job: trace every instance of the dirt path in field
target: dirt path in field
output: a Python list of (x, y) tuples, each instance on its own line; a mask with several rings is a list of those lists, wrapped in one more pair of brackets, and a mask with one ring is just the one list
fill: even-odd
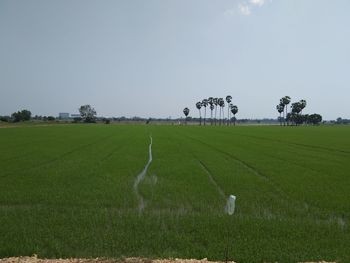
[(199, 160), (199, 163), (201, 167), (207, 174), (210, 181), (215, 187), (218, 191), (221, 197), (225, 199), (226, 199), (226, 196), (223, 190), (222, 189), (217, 183), (214, 179), (211, 172), (209, 170), (202, 161)]
[(142, 172), (138, 174), (135, 180), (133, 188), (139, 201), (139, 203), (138, 208), (140, 213), (142, 212), (145, 206), (143, 197), (139, 192), (138, 187), (140, 183), (144, 178), (147, 172), (148, 168), (152, 161), (152, 149), (153, 139), (151, 135), (150, 135), (149, 154), (149, 159), (146, 165), (142, 171)]
[[(209, 261), (205, 258), (200, 260), (194, 259), (158, 259), (154, 260), (141, 258), (128, 258), (120, 260), (114, 259), (99, 258), (89, 259), (80, 258), (60, 259), (40, 259), (35, 256), (31, 257), (15, 257), (0, 259), (0, 263), (224, 263), (222, 262)], [(303, 262), (306, 263), (337, 263), (335, 262), (318, 261), (320, 262)], [(236, 263), (233, 261), (227, 261), (230, 263)]]

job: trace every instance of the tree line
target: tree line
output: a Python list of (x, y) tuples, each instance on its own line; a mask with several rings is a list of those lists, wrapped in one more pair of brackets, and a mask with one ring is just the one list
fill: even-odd
[[(289, 96), (285, 96), (280, 99), (280, 103), (276, 106), (276, 110), (277, 110), (279, 114), (279, 118), (278, 118), (281, 126), (282, 126), (282, 122), (284, 126), (292, 124), (293, 125), (309, 124), (313, 124), (315, 125), (319, 124), (322, 120), (322, 116), (319, 114), (313, 113), (315, 114), (303, 114), (303, 111), (307, 104), (306, 100), (301, 100), (297, 102), (292, 103), (291, 102), (291, 98)], [(291, 103), (291, 111), (289, 113), (288, 110), (288, 106)]]
[[(199, 121), (200, 119), (199, 125), (202, 125), (202, 114), (201, 109), (205, 108), (204, 109), (204, 113), (203, 124), (206, 126), (207, 122), (206, 111), (208, 106), (211, 112), (210, 119), (210, 125), (230, 125), (233, 121), (233, 125), (236, 125), (236, 115), (238, 112), (238, 106), (232, 103), (232, 96), (228, 95), (225, 99), (222, 98), (212, 97), (206, 98), (202, 100), (195, 103), (195, 107), (199, 110)], [(189, 107), (184, 107), (183, 112), (186, 118), (186, 122), (190, 112)], [(227, 118), (225, 118), (225, 101), (226, 99), (227, 105)], [(219, 106), (219, 119), (217, 119), (217, 112)], [(213, 113), (214, 110), (214, 115)]]

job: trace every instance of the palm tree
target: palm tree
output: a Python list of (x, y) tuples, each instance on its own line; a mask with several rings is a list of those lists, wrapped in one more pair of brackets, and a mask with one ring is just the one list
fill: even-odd
[(233, 118), (234, 122), (234, 126), (235, 126), (236, 120), (235, 114), (239, 113), (238, 112), (238, 107), (235, 105), (234, 104), (231, 108), (231, 111), (234, 117)]
[(190, 111), (186, 106), (183, 111), (184, 114), (186, 118), (185, 117), (185, 122), (187, 126), (187, 117)]
[(214, 104), (210, 105), (211, 115), (211, 125), (213, 125), (213, 121), (212, 114), (213, 116), (214, 105), (212, 105)]
[(200, 126), (201, 124), (201, 111), (202, 103), (201, 102), (197, 102), (196, 104), (196, 108), (199, 110), (200, 122)]
[(286, 96), (282, 98), (280, 102), (285, 106), (286, 112), (285, 116), (287, 116), (288, 112), (287, 107), (291, 100), (292, 99), (288, 96)]
[[(231, 112), (233, 105), (231, 102), (228, 106), (230, 111), (230, 115), (231, 113)], [(230, 126), (232, 122), (231, 118), (231, 114), (229, 117), (229, 124)]]
[(208, 100), (207, 99), (203, 99), (202, 102), (202, 106), (205, 107), (204, 121), (204, 125), (206, 125), (206, 108), (208, 104)]
[(209, 97), (208, 100), (209, 106), (210, 104), (211, 116), (211, 125), (213, 125), (213, 116), (214, 102), (213, 103), (214, 98), (213, 97)]
[(300, 100), (301, 108), (301, 113), (302, 115), (302, 111), (306, 106), (307, 105), (306, 100)]
[(230, 109), (229, 104), (230, 104), (232, 100), (232, 96), (228, 95), (227, 97), (226, 95), (226, 101), (228, 104), (228, 108), (227, 121), (227, 125), (229, 125), (229, 117)]
[(217, 122), (216, 115), (217, 117), (217, 110), (218, 102), (218, 98), (213, 98), (213, 103), (215, 106), (215, 126)]
[(279, 103), (276, 107), (276, 108), (280, 115), (279, 119), (280, 123), (280, 126), (282, 126), (282, 119), (281, 115), (283, 111), (284, 113), (284, 105), (280, 104)]
[[(218, 101), (218, 103), (220, 107), (220, 126), (222, 122), (222, 121), (224, 117), (224, 114), (223, 109), (225, 105), (224, 99), (223, 98), (219, 98)], [(221, 117), (221, 113), (222, 111), (222, 115)]]

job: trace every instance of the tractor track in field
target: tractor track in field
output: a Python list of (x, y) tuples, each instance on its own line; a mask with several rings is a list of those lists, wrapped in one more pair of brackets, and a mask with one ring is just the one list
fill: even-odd
[(72, 149), (57, 156), (49, 160), (39, 163), (39, 164), (27, 167), (20, 167), (17, 169), (10, 172), (4, 174), (0, 176), (0, 178), (4, 178), (12, 174), (23, 170), (24, 169), (26, 171), (38, 168), (46, 165), (51, 164), (65, 157), (78, 151), (88, 147), (96, 144), (109, 138), (113, 136), (113, 134), (109, 135), (94, 141), (90, 143), (81, 145)]
[(311, 149), (321, 150), (329, 152), (336, 152), (344, 154), (350, 154), (350, 151), (342, 150), (320, 146), (306, 144), (300, 143), (292, 142), (281, 140), (275, 139), (271, 139), (263, 137), (256, 136), (237, 133), (236, 133), (237, 135), (250, 138), (272, 142), (276, 142), (283, 143), (288, 145), (299, 146), (306, 148)]
[(215, 187), (218, 191), (219, 195), (224, 199), (226, 199), (226, 195), (225, 194), (221, 187), (220, 187), (214, 178), (213, 175), (207, 166), (200, 160), (198, 160), (199, 163), (201, 168), (203, 169), (208, 176), (209, 180)]
[(9, 157), (5, 159), (1, 159), (0, 161), (3, 162), (10, 161), (23, 158), (24, 157), (31, 155), (33, 152), (31, 152), (23, 154), (10, 157)]
[(150, 143), (148, 149), (149, 147), (149, 159), (143, 170), (136, 176), (133, 187), (136, 195), (139, 202), (138, 206), (139, 214), (140, 212), (141, 214), (145, 207), (144, 198), (139, 191), (138, 187), (139, 185), (143, 180), (147, 172), (148, 168), (152, 161), (153, 160), (152, 155), (152, 151), (153, 139), (151, 135), (150, 136)]
[(246, 162), (240, 159), (232, 154), (222, 150), (212, 145), (195, 138), (191, 137), (187, 135), (183, 135), (186, 137), (190, 139), (198, 142), (218, 152), (227, 156), (234, 161), (238, 163), (253, 174), (260, 178), (261, 178), (269, 184), (275, 189), (278, 194), (289, 200), (291, 199), (288, 195), (287, 193), (286, 193), (279, 187), (267, 176)]
[[(256, 169), (237, 157), (214, 146), (195, 138), (185, 135), (184, 136), (195, 141), (199, 142), (204, 145), (218, 152), (227, 156), (231, 159), (235, 161), (240, 164), (254, 174), (262, 178), (273, 187), (280, 196), (284, 198), (290, 202), (293, 202), (301, 206), (307, 205), (308, 209), (310, 208), (314, 209), (316, 213), (320, 213), (321, 208), (319, 206), (311, 204), (307, 202), (303, 201), (298, 201), (289, 196), (288, 194), (279, 187), (269, 178)], [(343, 215), (341, 216), (337, 214), (335, 214), (331, 211), (328, 211), (330, 217), (334, 217), (333, 219), (337, 221), (337, 224), (344, 228), (345, 227), (347, 227), (347, 219), (343, 220)], [(328, 220), (331, 221), (333, 220)], [(197, 159), (196, 157), (194, 156)]]

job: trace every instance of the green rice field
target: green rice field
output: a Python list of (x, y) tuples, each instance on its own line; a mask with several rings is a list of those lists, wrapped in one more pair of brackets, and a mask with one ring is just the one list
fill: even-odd
[[(105, 125), (90, 125), (58, 125), (6, 128), (0, 128), (0, 258), (12, 256), (36, 255), (47, 258), (90, 257), (122, 258), (127, 257), (168, 258), (207, 258), (211, 260), (225, 260), (225, 251), (228, 243), (228, 258), (237, 262), (292, 262), (324, 260), (350, 263), (350, 126), (289, 127), (269, 126), (197, 126)], [(225, 213), (226, 200), (231, 193), (237, 197), (235, 214), (230, 216)], [(148, 168), (142, 177), (143, 168)]]

